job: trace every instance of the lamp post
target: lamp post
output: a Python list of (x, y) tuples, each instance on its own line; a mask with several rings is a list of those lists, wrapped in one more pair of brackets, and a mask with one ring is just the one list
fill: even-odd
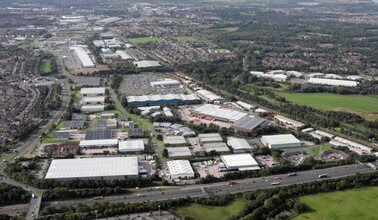
[(160, 211), (161, 206), (159, 205), (158, 204), (159, 212), (159, 220), (160, 220), (161, 214), (161, 209)]
[(97, 220), (97, 216), (98, 210), (95, 210), (96, 218), (96, 220)]

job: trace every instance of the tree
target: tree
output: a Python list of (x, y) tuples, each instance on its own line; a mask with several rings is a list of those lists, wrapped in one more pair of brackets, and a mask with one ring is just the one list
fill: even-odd
[(168, 157), (168, 151), (165, 147), (165, 150), (164, 148), (162, 153), (163, 157), (169, 158)]
[(157, 140), (162, 141), (163, 141), (163, 136), (160, 134), (159, 134), (156, 136)]

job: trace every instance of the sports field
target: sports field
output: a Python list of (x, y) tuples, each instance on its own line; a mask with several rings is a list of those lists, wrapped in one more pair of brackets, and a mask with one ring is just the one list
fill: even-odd
[(358, 114), (367, 119), (372, 119), (370, 120), (378, 119), (378, 96), (349, 95), (343, 95), (324, 93), (279, 93), (279, 95), (283, 96), (290, 102), (298, 104), (326, 110), (345, 111), (350, 112)]
[(39, 70), (42, 75), (47, 75), (51, 73), (52, 71), (52, 60), (48, 59), (43, 59), (40, 64), (39, 66)]
[(135, 38), (129, 38), (130, 43), (135, 45), (140, 44), (144, 44), (150, 42), (162, 42), (162, 39), (155, 37), (139, 37)]
[(177, 214), (183, 219), (186, 217), (192, 220), (215, 219), (218, 220), (224, 220), (236, 214), (243, 209), (246, 204), (246, 200), (242, 199), (236, 199), (236, 200), (232, 202), (225, 206), (207, 206), (201, 205), (194, 203), (186, 206), (175, 208), (174, 211)]
[(299, 198), (301, 202), (305, 203), (312, 211), (300, 215), (294, 218), (296, 220), (317, 220), (321, 219), (330, 220), (346, 219), (361, 220), (369, 220), (378, 219), (378, 215), (376, 210), (378, 202), (378, 187), (369, 187), (365, 188), (343, 191), (305, 196)]

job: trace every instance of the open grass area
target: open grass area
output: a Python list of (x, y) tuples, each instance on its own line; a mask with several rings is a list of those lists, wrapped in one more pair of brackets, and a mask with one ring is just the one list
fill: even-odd
[(309, 106), (315, 108), (326, 110), (343, 111), (355, 113), (369, 120), (373, 120), (378, 119), (378, 96), (349, 95), (344, 95), (324, 93), (277, 93), (284, 97), (289, 101), (297, 104)]
[(326, 150), (332, 149), (332, 146), (328, 145), (325, 145), (321, 146), (317, 146), (311, 147), (311, 149), (307, 152), (310, 154), (316, 157), (317, 157), (321, 154), (320, 153)]
[(177, 214), (183, 219), (185, 219), (185, 217), (195, 220), (211, 219), (222, 220), (227, 219), (232, 216), (238, 213), (247, 204), (246, 200), (239, 198), (225, 206), (209, 206), (201, 205), (194, 203), (186, 206), (175, 208), (174, 211)]
[(305, 203), (312, 211), (307, 213), (304, 213), (294, 218), (296, 220), (315, 220), (324, 219), (329, 220), (344, 219), (363, 220), (372, 219), (377, 219), (376, 207), (378, 203), (378, 187), (369, 187), (365, 188), (343, 191), (305, 196), (299, 198), (301, 202)]
[(39, 67), (39, 71), (42, 75), (46, 75), (51, 74), (52, 70), (53, 61), (50, 59), (43, 59), (40, 64)]
[(130, 43), (133, 44), (144, 44), (150, 42), (162, 42), (162, 39), (155, 37), (139, 37), (137, 38), (129, 38)]

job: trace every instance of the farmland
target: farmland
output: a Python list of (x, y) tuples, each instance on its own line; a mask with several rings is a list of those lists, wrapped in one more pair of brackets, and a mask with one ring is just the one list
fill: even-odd
[(343, 95), (323, 93), (279, 93), (279, 95), (283, 96), (290, 102), (297, 104), (304, 105), (316, 108), (325, 110), (344, 111), (355, 113), (367, 119), (378, 119), (378, 97), (374, 96), (350, 95)]
[(196, 204), (194, 203), (186, 206), (180, 207), (175, 209), (174, 212), (184, 219), (185, 217), (193, 220), (197, 220), (208, 219), (210, 215), (212, 219), (222, 220), (223, 219), (227, 219), (232, 216), (238, 213), (246, 205), (246, 201), (243, 199), (236, 199), (236, 200), (232, 202), (225, 206), (208, 206)]
[(376, 214), (375, 209), (378, 202), (378, 197), (376, 196), (378, 193), (378, 187), (369, 187), (360, 189), (343, 191), (313, 195), (305, 196), (299, 198), (301, 202), (305, 203), (311, 210), (311, 211), (300, 215), (294, 218), (296, 220), (300, 220), (304, 219), (308, 220), (315, 219), (356, 219), (354, 220), (363, 219), (376, 219)]

